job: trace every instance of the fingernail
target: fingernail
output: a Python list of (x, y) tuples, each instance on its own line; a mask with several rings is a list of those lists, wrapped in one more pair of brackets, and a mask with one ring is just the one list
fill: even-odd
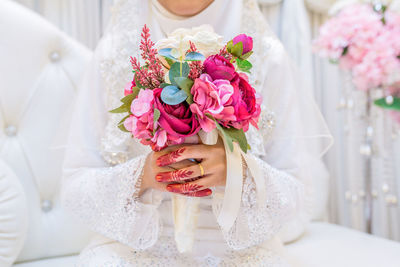
[(156, 180), (159, 182), (163, 181), (162, 180), (162, 175), (158, 174), (156, 176)]

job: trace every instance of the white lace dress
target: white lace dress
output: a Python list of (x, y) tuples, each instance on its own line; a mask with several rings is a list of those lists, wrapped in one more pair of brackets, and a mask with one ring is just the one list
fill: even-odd
[[(247, 133), (252, 153), (260, 167), (267, 197), (265, 203), (257, 203), (257, 188), (249, 170), (245, 169), (245, 177), (241, 197), (241, 206), (233, 227), (228, 231), (222, 231), (216, 221), (224, 196), (224, 188), (213, 188), (213, 195), (200, 200), (200, 211), (193, 252), (182, 254), (177, 251), (173, 235), (171, 194), (150, 190), (137, 199), (141, 175), (148, 149), (118, 130), (116, 126), (121, 117), (106, 111), (118, 105), (125, 83), (131, 79), (129, 56), (137, 56), (139, 30), (143, 22), (133, 19), (151, 11), (152, 4), (140, 5), (134, 0), (121, 0), (116, 3), (110, 28), (97, 49), (90, 69), (81, 87), (72, 124), (65, 165), (62, 198), (66, 208), (88, 225), (96, 234), (91, 243), (82, 251), (77, 266), (88, 267), (115, 266), (288, 266), (277, 232), (290, 223), (303, 230), (309, 218), (312, 187), (307, 165), (318, 160), (322, 148), (316, 148), (321, 136), (329, 135), (312, 102), (308, 105), (302, 100), (305, 94), (294, 75), (291, 65), (281, 44), (269, 30), (254, 0), (237, 1), (240, 6), (240, 28), (236, 32), (244, 32), (254, 37), (255, 42), (253, 59), (254, 71), (250, 79), (265, 99), (259, 131), (252, 130)], [(213, 5), (197, 16), (196, 21), (203, 16), (202, 20), (212, 19), (208, 13), (217, 5), (228, 4), (228, 0), (216, 0)], [(157, 32), (153, 16), (147, 15), (146, 22)]]

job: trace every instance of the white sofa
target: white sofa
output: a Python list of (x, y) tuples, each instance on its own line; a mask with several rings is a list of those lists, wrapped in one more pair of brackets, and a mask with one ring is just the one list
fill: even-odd
[[(67, 130), (67, 118), (61, 117), (72, 103), (77, 89), (76, 86), (91, 55), (89, 51), (69, 38), (38, 16), (9, 0), (1, 0), (0, 5), (0, 170), (0, 267), (9, 266), (15, 262), (17, 267), (73, 267), (78, 253), (87, 243), (91, 233), (68, 216), (60, 207), (59, 192), (61, 166), (65, 136), (55, 136), (56, 129), (63, 127)], [(400, 244), (327, 223), (313, 222), (303, 237), (287, 246), (288, 253), (305, 267), (400, 267)], [(327, 182), (321, 179), (316, 192), (321, 192), (315, 202), (320, 204), (314, 215), (315, 219), (321, 218), (326, 197)]]

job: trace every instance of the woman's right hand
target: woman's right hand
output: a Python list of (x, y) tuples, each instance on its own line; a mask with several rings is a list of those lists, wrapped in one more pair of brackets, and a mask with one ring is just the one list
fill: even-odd
[[(180, 146), (172, 146), (166, 148), (161, 151), (157, 152), (152, 151), (147, 157), (144, 167), (141, 185), (141, 189), (138, 196), (140, 196), (149, 189), (153, 189), (158, 190), (164, 192), (168, 192), (166, 189), (167, 184), (159, 182), (155, 179), (157, 174), (163, 172), (169, 172), (175, 169), (180, 169), (189, 167), (197, 164), (197, 163), (187, 160), (179, 162), (169, 166), (163, 167), (158, 166), (156, 162), (159, 157), (168, 153), (174, 150)], [(183, 145), (192, 144), (198, 144), (198, 136), (194, 136), (186, 139)]]

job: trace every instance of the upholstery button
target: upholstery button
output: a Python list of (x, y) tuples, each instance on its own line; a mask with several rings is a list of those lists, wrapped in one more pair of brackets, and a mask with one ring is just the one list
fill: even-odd
[(5, 128), (5, 132), (7, 136), (12, 137), (16, 135), (17, 133), (17, 128), (15, 127), (16, 126), (10, 125)]
[(51, 200), (42, 200), (41, 207), (42, 211), (47, 213), (48, 212), (52, 210), (53, 204)]
[(61, 58), (61, 56), (59, 52), (58, 51), (54, 51), (50, 53), (49, 57), (52, 62), (58, 62)]

